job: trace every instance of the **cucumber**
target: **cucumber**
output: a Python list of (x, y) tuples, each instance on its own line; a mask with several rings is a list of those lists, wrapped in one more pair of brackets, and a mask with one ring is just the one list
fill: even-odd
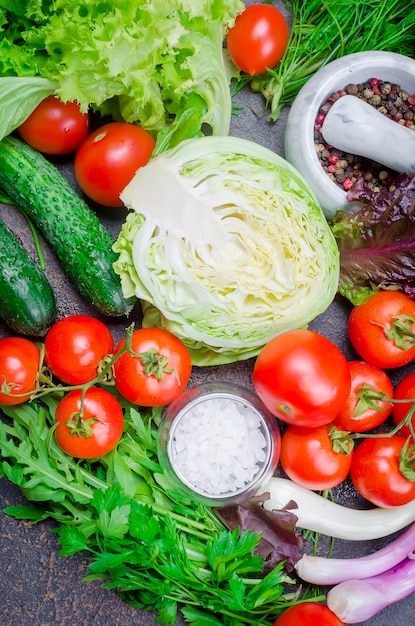
[(42, 270), (30, 256), (16, 235), (0, 219), (0, 315), (10, 328), (20, 334), (35, 336), (44, 336), (56, 317), (56, 304), (53, 289)]
[(114, 238), (91, 209), (55, 166), (41, 154), (17, 138), (10, 135), (0, 141), (0, 187), (12, 200), (16, 207), (31, 219), (55, 253), (61, 264), (64, 271), (82, 297), (101, 313), (107, 316), (120, 316), (129, 313), (135, 302), (135, 298), (126, 299), (123, 294), (120, 279), (112, 267), (117, 255), (112, 249)]

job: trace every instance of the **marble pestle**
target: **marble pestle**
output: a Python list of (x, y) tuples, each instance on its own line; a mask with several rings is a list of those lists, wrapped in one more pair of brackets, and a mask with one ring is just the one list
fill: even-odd
[(368, 158), (390, 168), (399, 173), (405, 172), (411, 175), (415, 175), (415, 131), (408, 128), (390, 119), (378, 111), (371, 105), (356, 96), (346, 95), (339, 98), (332, 106), (326, 116), (321, 129), (322, 134), (327, 144), (345, 152)]

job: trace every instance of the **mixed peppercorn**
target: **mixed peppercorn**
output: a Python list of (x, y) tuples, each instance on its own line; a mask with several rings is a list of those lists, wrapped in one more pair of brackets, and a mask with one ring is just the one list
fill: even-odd
[(399, 86), (390, 82), (372, 78), (366, 82), (357, 84), (348, 84), (345, 88), (332, 93), (322, 105), (315, 120), (314, 137), (315, 149), (320, 162), (330, 179), (346, 191), (352, 189), (359, 180), (363, 179), (369, 188), (376, 191), (386, 188), (393, 191), (395, 178), (401, 172), (395, 172), (378, 163), (361, 156), (346, 153), (327, 144), (324, 139), (321, 130), (326, 115), (335, 101), (347, 94), (358, 97), (375, 107), (379, 112), (398, 123), (415, 131), (415, 95), (411, 95)]

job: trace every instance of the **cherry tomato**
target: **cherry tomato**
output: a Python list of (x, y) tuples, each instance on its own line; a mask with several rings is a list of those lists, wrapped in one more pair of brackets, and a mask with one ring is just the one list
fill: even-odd
[(109, 391), (96, 387), (90, 387), (86, 391), (82, 408), (82, 391), (77, 389), (69, 392), (57, 405), (55, 417), (56, 424), (55, 435), (57, 443), (65, 453), (76, 458), (98, 458), (108, 453), (116, 446), (120, 439), (124, 428), (124, 416), (120, 403)]
[(389, 291), (383, 290), (370, 297), (366, 302), (353, 308), (349, 317), (348, 326), (348, 334), (353, 347), (362, 359), (380, 368), (393, 368), (405, 365), (415, 359), (415, 301), (404, 293), (397, 291)]
[[(406, 442), (405, 438), (399, 435), (393, 435), (388, 437), (368, 438), (361, 441), (355, 450), (350, 471), (351, 478), (356, 491), (366, 499), (375, 505), (381, 507), (392, 507), (406, 504), (415, 498), (415, 483), (404, 476), (400, 469), (400, 455)], [(409, 471), (414, 472), (415, 463), (409, 463)]]
[(45, 154), (62, 155), (74, 152), (89, 133), (90, 125), (89, 114), (81, 113), (79, 105), (75, 102), (62, 102), (59, 98), (52, 96), (47, 96), (36, 108), (22, 124), (17, 128), (17, 132), (24, 141), (33, 148)]
[(51, 371), (60, 381), (70, 385), (79, 385), (90, 381), (97, 376), (100, 363), (107, 355), (112, 354), (114, 347), (114, 340), (108, 327), (101, 321), (91, 316), (85, 315), (71, 315), (60, 320), (53, 325), (46, 335), (44, 343), (45, 351), (45, 362)]
[(353, 455), (353, 448), (350, 442), (349, 452), (335, 451), (330, 436), (331, 425), (325, 425), (313, 428), (290, 425), (282, 435), (280, 459), (281, 466), (289, 478), (298, 484), (309, 489), (319, 491), (335, 487), (345, 480), (349, 472)]
[(345, 358), (339, 348), (328, 339), (311, 330), (292, 330), (281, 334), (272, 339), (262, 350), (255, 361), (253, 372), (253, 382), (256, 392), (273, 415), (285, 422), (301, 426), (314, 427), (326, 424), (334, 420), (348, 398), (351, 382), (349, 367)]
[(345, 626), (345, 623), (338, 618), (326, 605), (311, 601), (307, 601), (292, 606), (285, 610), (280, 617), (278, 617), (273, 626)]
[(238, 68), (252, 76), (266, 71), (266, 69), (275, 67), (282, 57), (288, 44), (289, 34), (288, 24), (280, 11), (276, 8), (268, 4), (248, 5), (243, 12), (238, 15), (233, 26), (229, 30), (227, 36), (227, 49), (232, 60)]
[(112, 122), (99, 128), (90, 134), (82, 143), (75, 154), (74, 165), (74, 171), (77, 182), (84, 193), (92, 200), (104, 206), (111, 207), (122, 207), (123, 203), (120, 199), (120, 194), (133, 177), (136, 171), (148, 162), (154, 149), (155, 141), (149, 132), (137, 125), (123, 122)]
[(0, 405), (15, 405), (23, 403), (29, 400), (31, 393), (36, 389), (36, 381), (40, 365), (40, 351), (36, 344), (27, 339), (18, 337), (7, 337), (0, 340)]
[[(402, 423), (408, 412), (413, 406), (415, 399), (415, 371), (405, 376), (397, 385), (393, 397), (397, 400), (408, 400), (408, 402), (394, 403), (392, 409), (392, 418), (396, 425)], [(407, 425), (403, 425), (400, 430), (405, 437), (408, 437), (411, 433), (410, 429)], [(413, 428), (415, 429), (415, 415), (413, 415), (411, 419)]]
[[(135, 404), (143, 406), (163, 406), (169, 403), (183, 391), (189, 380), (192, 368), (191, 357), (186, 347), (181, 340), (166, 330), (157, 328), (141, 328), (132, 332), (131, 348), (138, 356), (126, 352), (117, 359), (114, 365), (115, 384), (118, 390), (126, 399)], [(116, 347), (115, 355), (124, 347), (126, 340), (124, 337)]]
[(351, 388), (349, 396), (345, 404), (333, 422), (339, 429), (355, 432), (366, 432), (373, 429), (383, 423), (391, 412), (392, 406), (391, 402), (385, 401), (381, 398), (393, 398), (393, 385), (387, 374), (379, 368), (364, 361), (352, 361), (348, 363), (351, 376)]

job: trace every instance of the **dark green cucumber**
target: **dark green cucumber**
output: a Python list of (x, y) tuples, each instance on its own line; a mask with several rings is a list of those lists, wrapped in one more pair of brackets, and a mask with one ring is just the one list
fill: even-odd
[(42, 270), (30, 256), (16, 235), (0, 219), (0, 316), (12, 330), (20, 334), (35, 336), (44, 336), (56, 317), (56, 304), (53, 289)]
[(57, 256), (65, 272), (83, 298), (105, 316), (118, 316), (126, 314), (133, 308), (135, 300), (124, 297), (119, 276), (114, 272), (113, 265), (118, 256), (112, 249), (114, 238), (91, 209), (59, 171), (57, 167), (36, 151), (20, 140), (11, 135), (0, 141), (0, 187), (12, 200), (16, 207), (29, 217), (38, 228)]

